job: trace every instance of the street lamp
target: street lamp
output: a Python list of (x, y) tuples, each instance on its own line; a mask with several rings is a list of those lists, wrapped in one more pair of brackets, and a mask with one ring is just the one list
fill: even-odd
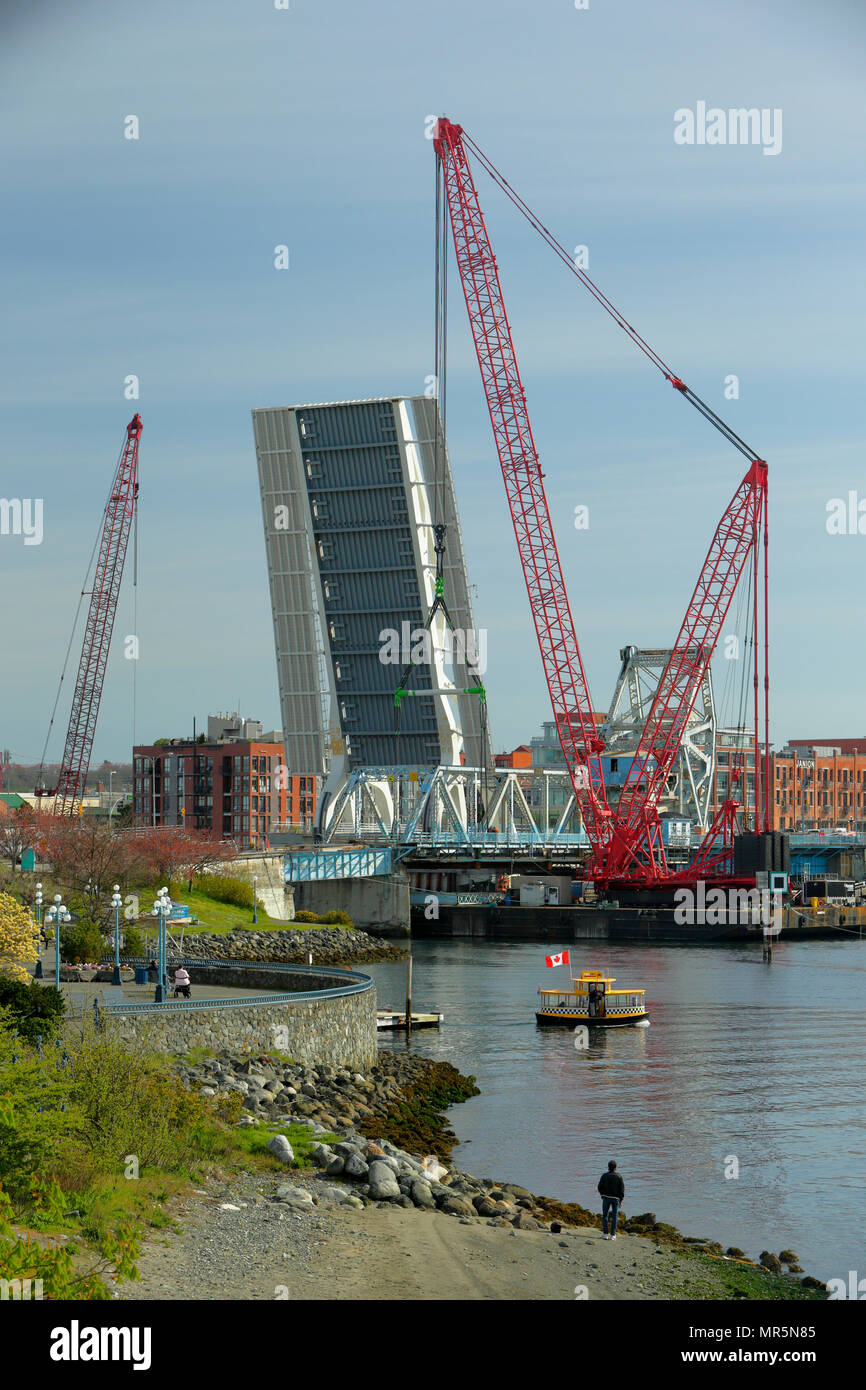
[(255, 874), (253, 877), (254, 898), (253, 907), (253, 916), (252, 918), (253, 924), (257, 924), (257, 877)]
[(159, 890), (154, 906), (151, 911), (153, 915), (158, 917), (158, 932), (157, 979), (155, 995), (155, 1002), (160, 1003), (166, 1000), (166, 918), (171, 910), (171, 901), (168, 895), (168, 889), (164, 887)]
[(40, 881), (36, 886), (35, 902), (37, 927), (38, 931), (37, 946), (38, 954), (34, 978), (39, 979), (44, 978), (42, 964), (42, 907), (43, 903), (42, 884)]
[(60, 926), (62, 922), (67, 922), (71, 921), (71, 916), (62, 901), (60, 894), (55, 894), (53, 906), (48, 909), (45, 920), (53, 923), (54, 931), (55, 959), (55, 986), (59, 992), (60, 980)]
[(114, 951), (115, 959), (112, 980), (112, 985), (122, 985), (120, 969), (120, 930), (119, 917), (122, 900), (118, 884), (115, 884), (111, 901), (114, 908), (115, 919), (114, 936)]

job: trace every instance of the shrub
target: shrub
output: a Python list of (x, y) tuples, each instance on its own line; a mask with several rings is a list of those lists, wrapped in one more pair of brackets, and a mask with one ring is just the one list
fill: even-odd
[(196, 890), (217, 901), (245, 908), (252, 909), (254, 902), (254, 893), (252, 885), (244, 880), (226, 875), (206, 874), (198, 877), (193, 881)]
[(28, 984), (0, 976), (0, 1009), (5, 1010), (9, 1025), (23, 1038), (32, 1044), (40, 1035), (45, 1043), (52, 1039), (66, 1007), (63, 995), (52, 986), (42, 985), (32, 980)]
[(35, 1178), (40, 1175), (55, 1152), (61, 1138), (76, 1126), (77, 1120), (69, 1111), (69, 1081), (65, 1066), (59, 1068), (52, 1049), (43, 1055), (13, 1035), (10, 1014), (0, 1015), (0, 1182), (12, 1196), (28, 1197)]
[(300, 910), (295, 913), (294, 920), (297, 922), (318, 924), (320, 920), (317, 914), (307, 910)]
[(198, 1093), (185, 1090), (178, 1077), (165, 1071), (165, 1059), (140, 1042), (124, 1043), (110, 1026), (100, 1027), (87, 1017), (73, 1046), (70, 1066), (74, 1100), (82, 1113), (83, 1123), (80, 1138), (102, 1170), (119, 1175), (127, 1155), (135, 1155), (142, 1167), (149, 1165), (172, 1169), (184, 1166), (194, 1155), (197, 1136), (210, 1114)]
[(143, 941), (141, 933), (137, 927), (128, 926), (123, 929), (124, 943), (123, 952), (126, 956), (135, 957), (141, 957), (145, 954)]
[(354, 925), (353, 920), (348, 914), (341, 910), (332, 910), (327, 913), (319, 916), (318, 920), (321, 924), (330, 925), (340, 925), (350, 927)]
[(60, 925), (60, 939), (61, 959), (74, 963), (99, 961), (105, 950), (102, 934), (97, 924), (85, 917), (75, 922)]

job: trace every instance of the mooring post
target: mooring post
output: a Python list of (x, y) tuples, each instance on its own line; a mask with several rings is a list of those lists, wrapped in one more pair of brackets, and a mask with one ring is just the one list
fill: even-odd
[(407, 1037), (411, 1031), (412, 988), (412, 957), (410, 952), (407, 961), (406, 1007), (406, 1025)]

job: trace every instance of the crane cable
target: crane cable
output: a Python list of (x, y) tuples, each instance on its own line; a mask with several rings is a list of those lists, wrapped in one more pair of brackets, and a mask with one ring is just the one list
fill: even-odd
[(675, 389), (741, 453), (752, 462), (760, 457), (716, 412), (681, 380), (603, 293), (512, 187), (464, 130), (462, 139), (495, 182), (533, 227), (638, 348), (665, 377)]
[[(448, 209), (441, 164), (438, 158), (435, 162), (434, 309), (434, 395), (435, 409), (431, 521), (434, 538), (435, 569), (434, 592), (426, 623), (432, 644), (434, 618), (440, 612), (446, 628), (453, 634), (454, 628), (445, 598), (445, 516), (447, 421), (447, 391)], [(464, 635), (463, 663), (469, 675), (470, 686), (438, 691), (442, 695), (478, 694), (480, 701), (479, 721), (482, 769), (482, 823), (486, 819), (488, 802), (488, 767), (489, 759), (486, 693), (479, 673), (469, 658)], [(408, 685), (415, 663), (411, 656), (401, 675), (395, 695), (394, 755), (395, 765), (399, 765), (399, 745), (403, 699), (416, 693)], [(432, 678), (436, 667), (431, 667), (430, 695), (437, 693)], [(454, 651), (452, 639), (452, 667)]]

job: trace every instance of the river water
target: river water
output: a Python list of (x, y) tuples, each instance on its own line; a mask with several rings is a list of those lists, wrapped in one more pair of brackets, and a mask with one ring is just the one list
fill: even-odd
[[(415, 1033), (408, 1046), (475, 1075), (482, 1095), (452, 1109), (448, 1117), (461, 1142), (453, 1157), (468, 1172), (524, 1185), (533, 1192), (597, 1207), (596, 1183), (609, 1158), (615, 1158), (626, 1183), (626, 1213), (652, 1212), (688, 1235), (713, 1238), (756, 1254), (792, 1248), (806, 1271), (821, 1278), (866, 1276), (866, 944), (855, 941), (790, 942), (776, 942), (772, 965), (762, 962), (760, 944), (701, 947), (571, 944), (572, 969), (605, 968), (623, 985), (646, 989), (651, 1027), (591, 1031), (589, 1048), (577, 1051), (571, 1031), (536, 1026), (536, 989), (566, 980), (569, 967), (544, 968), (550, 944), (417, 940), (413, 945), (413, 1008), (445, 1013), (442, 1028)], [(370, 966), (382, 1008), (404, 1006), (405, 965)], [(400, 1034), (380, 1034), (380, 1043), (400, 1050), (408, 1044)]]

